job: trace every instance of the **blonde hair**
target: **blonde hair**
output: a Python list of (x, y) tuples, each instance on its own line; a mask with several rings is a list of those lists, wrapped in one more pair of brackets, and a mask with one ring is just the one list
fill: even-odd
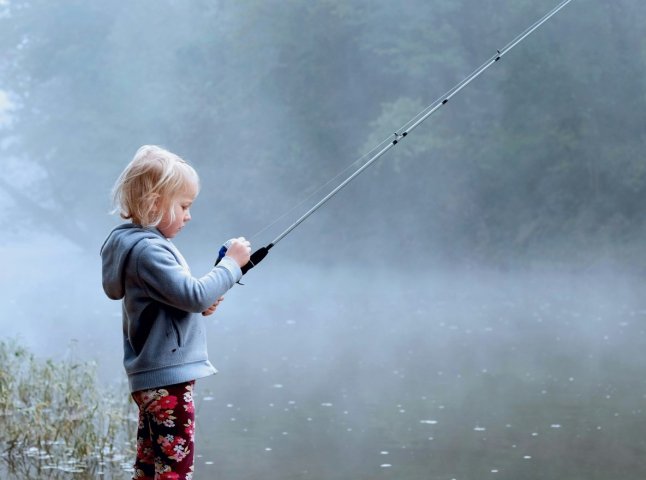
[(171, 221), (175, 221), (174, 204), (176, 197), (192, 185), (199, 190), (199, 179), (195, 170), (185, 161), (177, 155), (155, 145), (144, 145), (138, 149), (132, 160), (123, 171), (115, 183), (112, 192), (113, 203), (115, 208), (112, 213), (119, 213), (122, 218), (129, 219), (134, 223), (146, 227), (159, 225), (165, 212), (170, 213)]

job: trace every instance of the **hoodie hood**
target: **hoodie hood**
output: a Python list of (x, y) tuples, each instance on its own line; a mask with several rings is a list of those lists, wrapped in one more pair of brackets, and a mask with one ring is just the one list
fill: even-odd
[(108, 297), (114, 300), (118, 300), (123, 298), (125, 293), (124, 278), (124, 272), (128, 259), (133, 248), (141, 241), (145, 239), (157, 239), (164, 238), (162, 234), (155, 228), (145, 228), (132, 224), (124, 224), (113, 229), (106, 239), (101, 249), (103, 286), (104, 290)]

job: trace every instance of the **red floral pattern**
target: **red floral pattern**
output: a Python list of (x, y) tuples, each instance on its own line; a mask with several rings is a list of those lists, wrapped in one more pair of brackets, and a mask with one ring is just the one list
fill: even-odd
[(139, 419), (137, 445), (137, 456), (133, 478), (139, 480), (192, 480), (193, 468), (194, 435), (195, 431), (194, 420), (193, 382), (192, 382), (132, 393), (133, 397), (139, 408)]

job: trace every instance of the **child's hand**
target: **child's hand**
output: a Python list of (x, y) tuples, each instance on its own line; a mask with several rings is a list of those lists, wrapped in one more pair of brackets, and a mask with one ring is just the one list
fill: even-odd
[(228, 248), (226, 255), (230, 257), (235, 260), (240, 267), (241, 267), (248, 263), (250, 258), (251, 249), (250, 242), (243, 237), (239, 237), (239, 238), (231, 240), (231, 244)]
[(216, 310), (219, 304), (223, 301), (224, 297), (223, 296), (219, 298), (218, 299), (218, 300), (206, 310), (202, 313), (203, 316), (207, 316), (213, 314)]

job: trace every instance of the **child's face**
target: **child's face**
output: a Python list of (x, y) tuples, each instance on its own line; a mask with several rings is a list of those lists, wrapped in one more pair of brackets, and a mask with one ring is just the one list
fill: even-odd
[(174, 238), (184, 226), (191, 218), (190, 212), (190, 208), (197, 195), (197, 186), (192, 183), (174, 199), (172, 209), (175, 215), (175, 219), (171, 221), (170, 211), (166, 210), (158, 227), (161, 233), (167, 238)]

